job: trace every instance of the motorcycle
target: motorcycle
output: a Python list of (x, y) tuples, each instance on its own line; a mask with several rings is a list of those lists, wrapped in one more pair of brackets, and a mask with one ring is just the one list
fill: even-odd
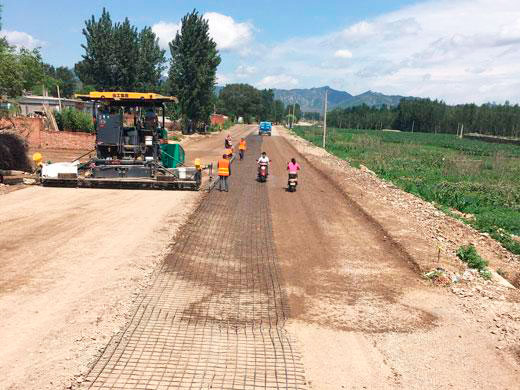
[(260, 164), (258, 169), (258, 173), (257, 180), (260, 182), (266, 182), (268, 174), (268, 171), (267, 164)]
[(287, 186), (288, 192), (295, 192), (298, 184), (297, 174), (293, 174), (289, 173), (288, 182), (288, 188)]

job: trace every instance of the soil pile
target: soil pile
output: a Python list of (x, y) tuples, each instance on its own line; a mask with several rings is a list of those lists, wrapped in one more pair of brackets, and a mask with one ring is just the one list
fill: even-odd
[(5, 170), (21, 170), (25, 171), (30, 170), (31, 166), (27, 157), (27, 145), (24, 139), (12, 132), (7, 130), (2, 130), (0, 133), (0, 169)]

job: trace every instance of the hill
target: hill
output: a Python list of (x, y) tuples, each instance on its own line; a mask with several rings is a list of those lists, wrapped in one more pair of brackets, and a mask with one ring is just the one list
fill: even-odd
[(325, 90), (328, 90), (328, 109), (329, 111), (335, 108), (346, 108), (366, 104), (369, 106), (380, 106), (384, 105), (393, 106), (397, 106), (403, 97), (398, 95), (385, 95), (381, 93), (369, 91), (356, 96), (352, 95), (347, 92), (335, 90), (327, 86), (323, 87), (306, 89), (294, 89), (288, 90), (278, 89), (274, 89), (275, 99), (281, 99), (286, 105), (296, 103), (300, 104), (301, 110), (305, 112), (322, 112), (324, 103)]
[(357, 106), (364, 104), (372, 107), (375, 106), (380, 107), (384, 105), (389, 106), (397, 106), (404, 97), (399, 95), (386, 95), (376, 92), (369, 91), (353, 97), (349, 100), (343, 102), (337, 105), (337, 107), (346, 108)]
[[(370, 91), (365, 92), (359, 95), (351, 95), (350, 93), (333, 89), (328, 86), (304, 89), (273, 89), (275, 95), (275, 99), (279, 99), (286, 105), (290, 105), (295, 103), (299, 104), (303, 112), (319, 112), (323, 111), (325, 91), (328, 90), (328, 111), (333, 110), (335, 108), (347, 108), (357, 106), (364, 104), (379, 107), (384, 105), (391, 106), (397, 106), (403, 97), (399, 95), (386, 95), (381, 93)], [(215, 86), (215, 94), (219, 94), (224, 86)]]

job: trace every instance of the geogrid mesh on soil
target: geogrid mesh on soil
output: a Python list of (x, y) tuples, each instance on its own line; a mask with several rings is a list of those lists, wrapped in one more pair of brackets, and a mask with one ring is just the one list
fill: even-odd
[(266, 185), (254, 181), (256, 171), (255, 156), (259, 154), (261, 141), (256, 137), (250, 137), (248, 154), (244, 161), (234, 163), (229, 193), (214, 192), (205, 198), (186, 226), (181, 230), (170, 253), (152, 285), (144, 294), (135, 314), (125, 330), (111, 341), (102, 355), (92, 368), (83, 384), (85, 388), (100, 389), (307, 389), (299, 354), (295, 352), (284, 326), (287, 315), (287, 301), (280, 281), (274, 245)]

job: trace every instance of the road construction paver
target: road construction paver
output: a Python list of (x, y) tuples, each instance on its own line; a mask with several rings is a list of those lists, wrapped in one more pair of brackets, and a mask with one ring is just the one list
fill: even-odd
[(150, 288), (143, 294), (132, 318), (124, 330), (113, 338), (86, 377), (83, 388), (98, 389), (297, 389), (307, 388), (300, 357), (284, 327), (288, 315), (287, 298), (280, 277), (273, 237), (267, 187), (255, 181), (256, 165), (254, 157), (260, 153), (261, 138), (252, 135), (248, 140), (249, 148), (245, 160), (233, 162), (229, 193), (214, 191), (204, 198), (192, 217), (177, 236), (169, 254)]

